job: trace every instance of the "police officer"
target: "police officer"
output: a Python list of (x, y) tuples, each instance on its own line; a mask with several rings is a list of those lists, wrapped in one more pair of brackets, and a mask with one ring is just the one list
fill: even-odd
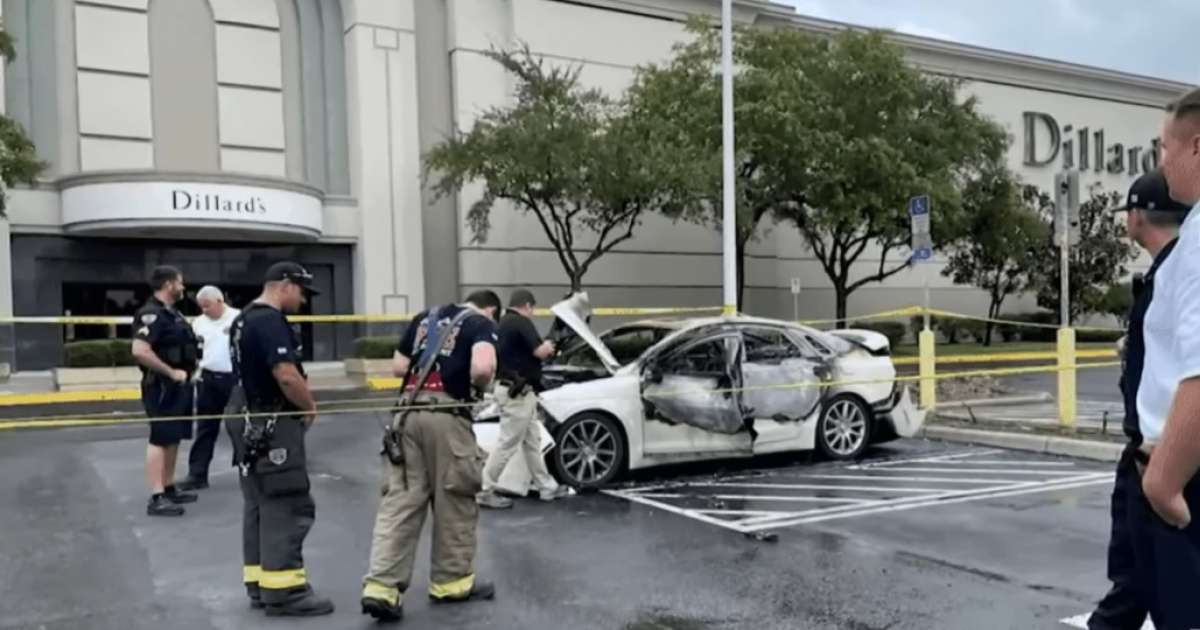
[(1153, 262), (1147, 273), (1134, 283), (1134, 299), (1128, 320), (1128, 330), (1123, 342), (1123, 369), (1120, 384), (1125, 406), (1124, 431), (1130, 440), (1118, 463), (1111, 505), (1112, 523), (1107, 572), (1113, 585), (1088, 620), (1089, 630), (1136, 630), (1142, 628), (1149, 608), (1138, 591), (1135, 556), (1128, 520), (1130, 502), (1137, 496), (1139, 480), (1135, 456), (1142, 443), (1137, 407), (1137, 396), (1145, 360), (1143, 324), (1153, 296), (1155, 274), (1173, 250), (1180, 227), (1190, 208), (1171, 199), (1166, 181), (1160, 171), (1153, 171), (1138, 178), (1129, 190), (1126, 203), (1128, 236), (1153, 256)]
[[(182, 516), (185, 511), (181, 504), (195, 502), (198, 495), (177, 490), (174, 484), (175, 466), (180, 441), (192, 438), (192, 407), (193, 388), (189, 382), (196, 368), (199, 357), (199, 345), (188, 322), (174, 307), (184, 294), (183, 274), (172, 266), (159, 266), (153, 272), (149, 282), (155, 294), (134, 315), (132, 353), (143, 374), (141, 386), (142, 402), (150, 424), (149, 445), (146, 452), (145, 475), (152, 494), (146, 507), (149, 516)], [(155, 420), (155, 418), (179, 418), (174, 420)]]
[(302, 554), (303, 542), (314, 521), (315, 511), (306, 464), (305, 434), (316, 418), (316, 407), (301, 364), (301, 345), (285, 314), (297, 312), (312, 291), (312, 277), (301, 265), (284, 261), (268, 268), (262, 294), (234, 321), (231, 342), (234, 370), (242, 386), (248, 414), (225, 423), (234, 448), (244, 501), (243, 526), (244, 581), (253, 608), (264, 608), (267, 616), (314, 616), (332, 613), (335, 607), (329, 600), (315, 595), (308, 581)]
[(542, 363), (556, 352), (554, 344), (541, 338), (532, 320), (536, 303), (534, 295), (526, 289), (517, 289), (510, 297), (509, 307), (498, 326), (498, 351), (499, 365), (496, 398), (501, 407), (500, 440), (491, 452), (484, 467), (483, 490), (476, 499), (480, 506), (495, 509), (510, 509), (514, 502), (494, 492), (499, 479), (513, 456), (520, 451), (541, 500), (552, 501), (567, 496), (568, 489), (558, 484), (548, 472), (541, 449), (541, 435), (537, 418), (537, 393), (543, 391)]
[[(374, 528), (369, 571), (364, 580), (361, 603), (363, 613), (385, 622), (402, 618), (402, 598), (411, 582), (416, 550), (427, 511), (432, 507), (434, 522), (429, 596), (436, 604), (494, 598), (494, 585), (475, 579), (474, 566), (478, 512), (475, 496), (481, 489), (483, 454), (477, 446), (472, 428), (471, 404), (492, 385), (496, 368), (496, 318), (501, 303), (494, 291), (472, 292), (464, 304), (439, 307), (419, 314), (402, 336), (394, 356), (393, 371), (415, 387), (408, 398), (430, 408), (399, 412), (385, 438), (385, 477), (384, 491)], [(420, 392), (422, 382), (434, 365), (440, 373), (442, 393)]]

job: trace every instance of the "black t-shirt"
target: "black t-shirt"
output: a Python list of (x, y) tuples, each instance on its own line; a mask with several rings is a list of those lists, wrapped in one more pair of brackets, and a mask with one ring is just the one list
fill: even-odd
[[(459, 323), (457, 330), (449, 331), (436, 365), (445, 392), (457, 400), (471, 400), (471, 384), (470, 369), (472, 349), (478, 343), (496, 344), (497, 339), (495, 321), (481, 314), (469, 315)], [(414, 361), (418, 358), (427, 341), (427, 323), (428, 311), (422, 311), (410, 324), (401, 337), (397, 349), (400, 354)], [(438, 314), (438, 325), (447, 323), (463, 310), (464, 306), (452, 305), (443, 308)]]
[[(195, 369), (199, 358), (199, 348), (198, 341), (189, 323), (178, 311), (155, 298), (151, 297), (136, 313), (133, 321), (134, 339), (147, 342), (157, 356), (171, 367), (191, 372)], [(143, 374), (147, 372), (146, 368), (142, 367)]]
[(499, 372), (502, 378), (513, 378), (518, 376), (526, 381), (537, 390), (541, 390), (542, 361), (533, 354), (543, 341), (532, 321), (523, 315), (510, 310), (501, 319), (498, 328), (498, 354)]
[(1143, 326), (1148, 309), (1153, 298), (1154, 274), (1170, 254), (1176, 243), (1173, 239), (1155, 257), (1150, 268), (1144, 277), (1141, 291), (1135, 294), (1129, 317), (1124, 359), (1120, 385), (1124, 400), (1125, 414), (1123, 426), (1124, 431), (1135, 446), (1140, 446), (1142, 442), (1137, 405), (1137, 396), (1143, 372), (1145, 359), (1145, 344)]
[(295, 364), (302, 375), (302, 345), (283, 312), (268, 305), (255, 303), (245, 309), (234, 322), (230, 339), (232, 356), (249, 405), (255, 410), (297, 410), (283, 394), (272, 372), (275, 365), (286, 362)]

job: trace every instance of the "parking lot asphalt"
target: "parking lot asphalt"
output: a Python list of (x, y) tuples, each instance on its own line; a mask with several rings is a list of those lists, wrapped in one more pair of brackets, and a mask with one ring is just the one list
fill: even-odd
[[(402, 628), (688, 630), (723, 629), (994, 629), (1065, 628), (1061, 620), (1087, 613), (1104, 590), (1110, 477), (1104, 465), (920, 441), (904, 441), (878, 447), (861, 464), (813, 463), (798, 455), (641, 471), (608, 492), (583, 494), (550, 505), (522, 500), (513, 511), (482, 514), (478, 572), (499, 584), (496, 602), (432, 608), (424, 598), (429, 554), (424, 543)], [(224, 436), (219, 444), (212, 485), (180, 520), (146, 518), (141, 470), (145, 427), (0, 432), (0, 628), (128, 630), (147, 628), (376, 628), (357, 608), (379, 488), (378, 427), (370, 417), (343, 415), (317, 425), (308, 436), (318, 520), (306, 544), (306, 562), (313, 585), (339, 605), (333, 617), (279, 622), (247, 609), (240, 581), (240, 499)]]

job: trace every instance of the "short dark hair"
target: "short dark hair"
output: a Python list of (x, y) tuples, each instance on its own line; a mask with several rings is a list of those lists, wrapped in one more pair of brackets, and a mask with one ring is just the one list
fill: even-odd
[(162, 265), (155, 268), (151, 274), (149, 283), (152, 289), (156, 291), (162, 289), (165, 284), (177, 280), (182, 276), (182, 272), (178, 268), (168, 265)]
[(490, 290), (478, 290), (468, 295), (465, 301), (481, 309), (488, 308), (495, 308), (498, 312), (501, 307), (501, 300), (498, 294)]
[(1153, 226), (1161, 228), (1179, 228), (1187, 217), (1186, 213), (1172, 211), (1152, 210), (1139, 209), (1138, 211), (1146, 222)]
[(1166, 107), (1166, 111), (1171, 114), (1174, 120), (1179, 120), (1186, 117), (1192, 117), (1196, 122), (1200, 122), (1200, 87), (1189, 91), (1169, 103)]

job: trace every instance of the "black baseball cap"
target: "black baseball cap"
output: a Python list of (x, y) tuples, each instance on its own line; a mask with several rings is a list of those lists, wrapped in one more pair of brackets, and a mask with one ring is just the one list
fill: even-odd
[(520, 307), (536, 305), (536, 299), (532, 292), (526, 289), (517, 289), (511, 294), (509, 302), (509, 307)]
[(1140, 210), (1186, 213), (1192, 209), (1188, 206), (1178, 202), (1170, 197), (1168, 184), (1160, 169), (1156, 169), (1141, 176), (1133, 183), (1128, 192), (1126, 203), (1123, 210), (1142, 209)]
[(317, 296), (320, 292), (313, 288), (313, 276), (302, 266), (297, 263), (286, 261), (273, 264), (269, 267), (264, 278), (264, 282), (271, 282), (288, 281), (300, 286), (309, 294)]

